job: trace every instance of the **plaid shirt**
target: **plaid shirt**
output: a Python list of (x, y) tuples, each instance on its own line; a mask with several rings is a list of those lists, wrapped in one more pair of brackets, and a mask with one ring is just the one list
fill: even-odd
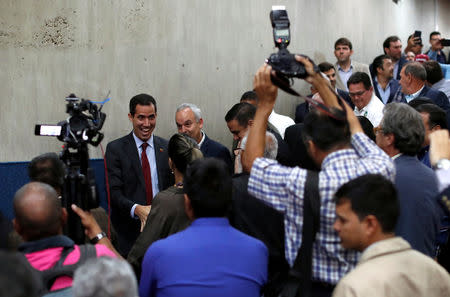
[[(331, 284), (335, 284), (356, 265), (359, 255), (356, 251), (345, 250), (341, 247), (339, 235), (333, 230), (333, 225), (336, 218), (333, 197), (339, 187), (350, 180), (362, 175), (370, 173), (379, 173), (393, 181), (395, 174), (395, 167), (391, 159), (366, 136), (362, 133), (358, 133), (352, 136), (351, 143), (353, 148), (339, 150), (330, 154), (323, 160), (322, 169), (319, 174), (319, 192), (321, 197), (320, 220), (320, 228), (313, 246), (313, 280)], [(307, 171), (298, 167), (292, 168), (279, 165), (276, 161), (262, 158), (257, 158), (253, 164), (248, 186), (248, 190), (250, 194), (262, 200), (284, 214), (285, 234), (285, 256), (292, 267), (301, 244), (303, 217), (303, 197)]]

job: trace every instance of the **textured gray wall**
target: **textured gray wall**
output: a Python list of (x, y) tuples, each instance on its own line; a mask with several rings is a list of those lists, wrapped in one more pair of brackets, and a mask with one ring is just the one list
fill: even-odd
[[(39, 153), (60, 150), (61, 143), (50, 137), (37, 137), (33, 135), (34, 123), (55, 123), (66, 118), (64, 97), (72, 92), (83, 98), (102, 99), (110, 89), (112, 99), (103, 109), (108, 115), (103, 131), (105, 135), (104, 143), (130, 132), (131, 126), (127, 118), (127, 103), (133, 95), (143, 92), (152, 94), (158, 101), (158, 118), (156, 134), (167, 138), (175, 132), (174, 113), (176, 106), (185, 101), (199, 105), (204, 112), (205, 128), (209, 136), (229, 146), (232, 142), (223, 119), (225, 112), (237, 101), (243, 92), (252, 88), (253, 73), (273, 50), (272, 33), (268, 14), (274, 1), (260, 0), (192, 0), (188, 1), (174, 0), (71, 1), (65, 0), (0, 0), (0, 130), (1, 143), (0, 162), (28, 160)], [(427, 36), (437, 25), (443, 36), (450, 37), (450, 0), (401, 0), (396, 5), (390, 0), (297, 0), (274, 3), (286, 5), (291, 21), (292, 42), (289, 50), (307, 54), (319, 62), (326, 60), (334, 63), (333, 44), (338, 37), (346, 36), (353, 41), (355, 53), (353, 58), (358, 61), (368, 63), (382, 51), (381, 43), (389, 35), (398, 34), (403, 40), (416, 29), (422, 29), (424, 36), (424, 44), (428, 45)], [(276, 111), (293, 117), (295, 104), (301, 103), (299, 99), (280, 93)], [(308, 87), (299, 80), (294, 87), (306, 95)], [(101, 157), (100, 149), (91, 147), (91, 157)]]

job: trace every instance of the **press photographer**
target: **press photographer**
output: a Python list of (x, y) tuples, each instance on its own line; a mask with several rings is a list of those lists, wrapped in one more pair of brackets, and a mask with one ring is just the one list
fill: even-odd
[[(262, 158), (264, 150), (265, 134), (268, 118), (276, 100), (278, 89), (271, 79), (276, 73), (270, 65), (265, 64), (259, 68), (254, 78), (254, 88), (260, 101), (254, 119), (254, 123), (250, 130), (246, 149), (242, 157), (243, 166), (247, 172), (251, 172), (248, 188), (250, 194), (263, 201), (284, 214), (286, 259), (292, 268), (284, 289), (290, 288), (294, 291), (291, 296), (309, 296), (330, 296), (337, 281), (356, 265), (359, 254), (353, 251), (345, 251), (340, 245), (340, 239), (332, 228), (336, 218), (333, 194), (341, 185), (352, 179), (364, 174), (375, 173), (381, 174), (392, 180), (394, 176), (394, 166), (392, 160), (364, 134), (358, 120), (348, 105), (339, 101), (336, 95), (308, 58), (296, 55), (294, 60), (303, 65), (307, 74), (305, 80), (313, 85), (318, 91), (325, 104), (325, 108), (312, 110), (305, 119), (302, 133), (303, 139), (310, 155), (321, 170), (314, 180), (313, 173), (304, 169), (283, 167), (277, 161)], [(345, 122), (333, 116), (343, 112), (345, 107)], [(303, 259), (297, 257), (301, 244)], [(305, 194), (306, 192), (321, 193), (316, 195)], [(284, 290), (283, 296), (288, 296)]]

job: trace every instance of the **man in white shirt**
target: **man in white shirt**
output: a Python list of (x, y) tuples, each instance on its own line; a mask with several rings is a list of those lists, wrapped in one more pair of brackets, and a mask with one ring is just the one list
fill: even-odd
[(384, 105), (380, 99), (374, 94), (373, 88), (371, 84), (369, 75), (363, 72), (355, 72), (349, 79), (347, 83), (350, 97), (355, 107), (354, 111), (355, 115), (359, 116), (363, 116), (367, 118), (371, 122), (374, 127), (378, 126), (383, 116), (383, 111)]

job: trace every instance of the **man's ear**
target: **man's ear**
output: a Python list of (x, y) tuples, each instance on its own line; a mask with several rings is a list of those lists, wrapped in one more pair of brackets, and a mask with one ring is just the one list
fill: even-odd
[(311, 140), (307, 140), (307, 151), (312, 159), (315, 154), (317, 150), (317, 149), (313, 141)]
[(375, 216), (373, 215), (368, 215), (364, 218), (365, 226), (365, 230), (366, 234), (368, 237), (372, 237), (373, 235), (378, 233), (382, 231), (379, 222)]
[(14, 230), (20, 235), (22, 236), (22, 229), (20, 225), (17, 221), (15, 217), (12, 221)]
[(389, 133), (384, 135), (386, 138), (387, 144), (391, 146), (394, 146), (395, 141), (395, 137), (393, 133)]
[(193, 210), (190, 199), (189, 198), (187, 194), (184, 194), (184, 202), (185, 212), (188, 217), (191, 221), (195, 219), (195, 218)]
[(68, 217), (68, 213), (66, 209), (67, 208), (62, 207), (61, 214), (61, 226), (63, 226), (67, 223)]
[(129, 114), (128, 112), (128, 117), (130, 121), (133, 121), (133, 117), (130, 112)]
[(253, 125), (254, 121), (254, 120), (252, 119), (248, 121), (248, 126), (252, 127), (251, 126)]
[(200, 118), (198, 122), (199, 124), (200, 129), (203, 129), (203, 123), (204, 123), (202, 118)]
[(350, 56), (353, 55), (354, 51), (352, 50), (350, 50)]

